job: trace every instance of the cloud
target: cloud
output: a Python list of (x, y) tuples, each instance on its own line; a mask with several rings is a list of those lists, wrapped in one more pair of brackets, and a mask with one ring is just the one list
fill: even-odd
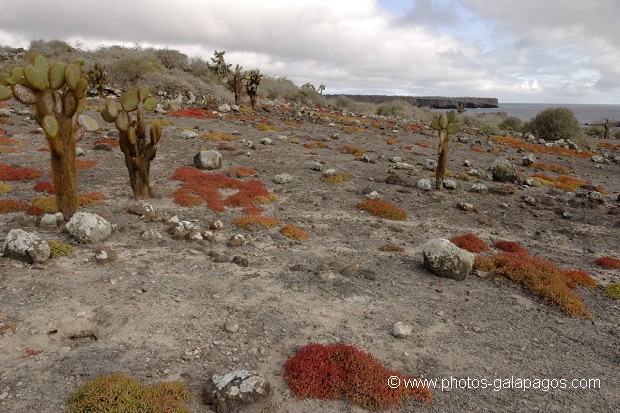
[(494, 96), (503, 101), (561, 101), (575, 98), (575, 90), (594, 101), (616, 99), (620, 66), (620, 47), (616, 41), (620, 36), (620, 4), (613, 0), (592, 0), (588, 2), (570, 0), (522, 1), (494, 0), (414, 0), (399, 3), (393, 0), (311, 0), (300, 2), (281, 0), (242, 0), (225, 2), (210, 0), (151, 1), (147, 3), (110, 0), (103, 2), (56, 0), (39, 13), (31, 12), (42, 8), (39, 0), (23, 0), (9, 4), (0, 4), (0, 43), (25, 46), (33, 39), (59, 39), (93, 48), (105, 43), (177, 48), (192, 57), (210, 58), (215, 50), (226, 50), (227, 61), (247, 68), (258, 67), (264, 73), (289, 77), (297, 83), (325, 83), (328, 92), (389, 93), (393, 94)]

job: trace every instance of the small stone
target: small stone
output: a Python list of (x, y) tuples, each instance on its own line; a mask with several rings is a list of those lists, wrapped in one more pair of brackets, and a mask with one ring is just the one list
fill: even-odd
[(453, 190), (457, 188), (457, 184), (456, 181), (449, 179), (447, 179), (443, 181), (443, 184), (444, 188), (448, 189)]
[(600, 164), (608, 163), (608, 160), (602, 156), (601, 156), (596, 155), (591, 157), (591, 161), (595, 163)]
[(272, 139), (267, 137), (263, 137), (265, 138), (261, 138), (260, 143), (264, 145), (272, 145), (274, 144)]
[(386, 184), (393, 185), (401, 185), (401, 186), (405, 184), (404, 180), (398, 175), (394, 174), (391, 174), (387, 176), (386, 181), (385, 179)]
[(417, 188), (418, 188), (425, 191), (430, 191), (432, 188), (432, 184), (429, 178), (423, 178), (419, 180), (418, 180), (416, 184)]
[(197, 137), (198, 135), (195, 131), (187, 129), (186, 129), (181, 132), (181, 138), (186, 139), (192, 139)]
[(319, 162), (312, 162), (310, 165), (310, 169), (316, 171), (322, 171), (323, 169), (323, 165)]
[(488, 192), (488, 187), (485, 185), (481, 183), (476, 183), (472, 184), (470, 191), (475, 193), (479, 193), (483, 194)]
[(7, 398), (9, 394), (7, 391), (5, 391), (0, 394), (0, 400), (3, 400)]
[(6, 237), (5, 244), (2, 251), (7, 257), (26, 262), (31, 264), (36, 263), (42, 263), (46, 261), (50, 258), (50, 248), (47, 242), (36, 234), (25, 231), (21, 229), (11, 229)]
[(359, 273), (360, 269), (360, 265), (357, 263), (351, 263), (339, 271), (341, 275), (349, 277), (353, 277), (357, 275)]
[(234, 333), (238, 332), (240, 327), (239, 326), (236, 322), (232, 322), (228, 321), (224, 326), (224, 330), (229, 333)]
[(468, 212), (477, 212), (477, 210), (475, 206), (473, 204), (464, 202), (459, 202), (456, 207), (463, 211)]
[(393, 329), (393, 333), (394, 337), (399, 338), (405, 338), (411, 336), (411, 335), (413, 331), (413, 327), (411, 324), (400, 322), (398, 322), (394, 324)]
[[(236, 370), (223, 375), (214, 375), (208, 383), (204, 392), (205, 403), (212, 405), (211, 409), (218, 413), (226, 413), (239, 411), (245, 406), (267, 400), (271, 396), (272, 392), (270, 383), (262, 377), (256, 373), (244, 370)], [(254, 406), (251, 411), (260, 411), (263, 409)]]
[(394, 163), (399, 163), (403, 162), (403, 159), (400, 157), (395, 156), (391, 158), (390, 157), (390, 161)]
[(405, 162), (399, 162), (397, 163), (396, 164), (395, 169), (400, 170), (408, 170), (415, 171), (417, 168), (415, 166)]
[(194, 156), (193, 161), (196, 168), (203, 170), (213, 170), (221, 168), (222, 164), (222, 155), (218, 151), (212, 150), (202, 150)]
[(517, 172), (515, 166), (507, 159), (502, 157), (498, 157), (493, 163), (491, 167), (492, 172), (494, 180), (501, 182), (514, 182), (518, 180)]
[(153, 240), (162, 238), (162, 234), (157, 231), (153, 229), (149, 229), (151, 230), (147, 230), (141, 233), (141, 238), (146, 239), (153, 239)]
[(236, 234), (229, 239), (227, 243), (227, 246), (232, 247), (239, 247), (245, 244), (245, 237), (241, 234)]
[(462, 280), (466, 278), (472, 270), (474, 262), (475, 254), (459, 248), (447, 239), (437, 238), (428, 241), (421, 247), (423, 255), (424, 267), (429, 271), (441, 277), (457, 280)]
[(425, 170), (436, 171), (438, 164), (436, 160), (428, 159), (426, 159), (424, 167)]
[(365, 198), (370, 199), (379, 199), (380, 197), (379, 193), (376, 191), (372, 191), (365, 195)]
[(572, 214), (568, 213), (570, 212), (564, 211), (561, 216), (562, 216), (563, 219), (570, 219), (572, 218)]
[(283, 174), (276, 175), (274, 178), (274, 182), (278, 184), (283, 184), (292, 182), (292, 178), (293, 179), (291, 175), (287, 173), (283, 173)]
[(537, 162), (537, 159), (535, 155), (531, 153), (522, 157), (522, 164), (526, 166), (528, 166)]
[(116, 251), (111, 248), (106, 246), (99, 248), (95, 251), (95, 259), (96, 263), (100, 264), (104, 264), (113, 262), (118, 259), (118, 255)]
[(247, 267), (249, 266), (249, 262), (247, 258), (239, 256), (234, 256), (231, 262), (241, 267)]
[(323, 171), (323, 176), (327, 177), (336, 175), (337, 174), (337, 170), (334, 168), (329, 168)]
[[(216, 220), (210, 224), (210, 229), (216, 231), (222, 230), (224, 227), (224, 225), (222, 221), (220, 220)], [(204, 237), (204, 234), (203, 235)]]
[(536, 199), (530, 196), (527, 196), (523, 198), (524, 202), (529, 205), (534, 206), (536, 205)]

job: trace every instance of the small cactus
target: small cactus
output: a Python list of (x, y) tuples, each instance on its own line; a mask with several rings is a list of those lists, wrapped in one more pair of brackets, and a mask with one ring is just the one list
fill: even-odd
[(217, 74), (219, 78), (224, 80), (228, 78), (230, 71), (231, 64), (226, 64), (224, 57), (225, 51), (218, 52), (216, 49), (214, 52), (214, 57), (211, 58), (212, 64), (213, 62), (212, 68)]
[(104, 92), (107, 81), (107, 73), (105, 70), (105, 66), (97, 62), (89, 69), (88, 76), (90, 82), (93, 86), (98, 92), (99, 97), (104, 97)]
[(246, 91), (250, 99), (252, 109), (255, 109), (257, 98), (258, 92), (257, 94), (258, 87), (263, 77), (263, 75), (259, 73), (259, 69), (254, 69), (245, 73), (244, 76)]
[(98, 128), (95, 121), (82, 113), (84, 109), (84, 97), (89, 83), (83, 75), (79, 65), (57, 62), (51, 65), (43, 55), (35, 55), (32, 63), (23, 67), (14, 67), (9, 74), (0, 76), (0, 101), (13, 97), (24, 104), (34, 106), (37, 121), (44, 131), (50, 148), (52, 171), (58, 209), (63, 213), (64, 219), (68, 221), (78, 208), (76, 155), (76, 144), (83, 136), (86, 130), (92, 131)]
[[(122, 96), (120, 104), (113, 100), (108, 100), (101, 114), (103, 119), (107, 122), (114, 123), (119, 132), (119, 145), (125, 156), (125, 161), (129, 174), (132, 189), (135, 199), (142, 199), (154, 196), (150, 180), (150, 162), (156, 157), (157, 145), (161, 137), (161, 127), (156, 124), (152, 125), (149, 131), (149, 140), (147, 136), (143, 116), (143, 110), (151, 111), (155, 109), (158, 103), (156, 98), (150, 95), (150, 90), (145, 87), (139, 87), (128, 91)], [(132, 119), (131, 112), (136, 112), (135, 119)]]
[(241, 71), (242, 67), (237, 64), (234, 72), (232, 76), (228, 78), (228, 83), (234, 93), (235, 105), (239, 105), (241, 100), (242, 82), (243, 77)]
[(456, 114), (453, 110), (447, 113), (444, 113), (436, 117), (431, 123), (431, 128), (439, 132), (438, 164), (436, 172), (436, 189), (441, 191), (448, 159), (448, 144), (450, 135), (458, 133), (460, 129), (460, 124), (457, 120)]

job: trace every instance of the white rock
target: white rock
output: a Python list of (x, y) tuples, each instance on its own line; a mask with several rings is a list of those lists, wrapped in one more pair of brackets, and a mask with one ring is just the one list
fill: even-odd
[(487, 193), (488, 191), (488, 187), (485, 185), (481, 183), (475, 183), (473, 184), (472, 185), (470, 191), (476, 193)]
[(222, 155), (218, 151), (212, 150), (202, 150), (193, 157), (194, 165), (199, 169), (204, 170), (212, 170), (221, 168), (222, 164)]
[(197, 137), (198, 135), (195, 131), (187, 129), (186, 129), (181, 132), (181, 137), (184, 139), (192, 139)]
[(394, 324), (393, 329), (393, 333), (394, 337), (399, 338), (405, 338), (411, 336), (411, 335), (413, 331), (413, 327), (411, 324), (400, 322), (398, 322)]
[(457, 184), (456, 181), (449, 179), (447, 179), (443, 181), (443, 186), (444, 188), (453, 190), (457, 188)]
[(462, 249), (458, 247), (448, 240), (441, 238), (436, 238), (428, 241), (421, 246), (424, 262), (424, 267), (431, 272), (441, 277), (457, 280), (462, 280), (466, 278), (472, 270), (475, 258), (475, 254)]
[(274, 182), (278, 184), (283, 184), (292, 182), (292, 178), (293, 179), (291, 175), (286, 173), (284, 173), (282, 174), (276, 175), (274, 178)]
[(323, 165), (319, 162), (312, 162), (309, 169), (317, 171), (322, 171), (323, 167)]
[(95, 214), (84, 212), (76, 212), (66, 225), (66, 228), (73, 238), (82, 243), (97, 243), (106, 240), (111, 236), (112, 230), (111, 224), (101, 216)]
[(323, 175), (326, 177), (333, 176), (337, 174), (337, 170), (334, 168), (329, 168), (323, 171)]
[(47, 242), (45, 241), (37, 235), (20, 229), (11, 229), (7, 235), (3, 249), (4, 254), (9, 257), (12, 258), (30, 263), (41, 263), (47, 261), (50, 256), (50, 248)]
[(429, 178), (423, 178), (419, 180), (418, 180), (416, 184), (417, 188), (418, 188), (425, 191), (430, 191), (432, 188), (432, 184)]
[(399, 170), (416, 170), (416, 167), (413, 165), (409, 164), (405, 162), (397, 162), (395, 168)]

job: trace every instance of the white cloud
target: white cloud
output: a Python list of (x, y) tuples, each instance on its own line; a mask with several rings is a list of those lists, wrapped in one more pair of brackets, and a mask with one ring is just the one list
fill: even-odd
[[(41, 9), (40, 0), (23, 0), (18, 2), (0, 4), (0, 43), (25, 46), (33, 39), (59, 39), (92, 47), (110, 43), (136, 44), (176, 48), (193, 57), (209, 58), (215, 49), (227, 51), (227, 61), (247, 68), (258, 67), (266, 74), (286, 76), (300, 84), (307, 82), (327, 84), (327, 92), (352, 91), (363, 93), (407, 93), (421, 95), (478, 95), (499, 97), (501, 101), (571, 102), (581, 92), (580, 101), (601, 102), (620, 101), (620, 45), (616, 44), (620, 36), (620, 3), (614, 0), (520, 0), (420, 0), (399, 2), (392, 0), (312, 0), (297, 2), (283, 0), (239, 1), (192, 0), (133, 2), (110, 0), (104, 2), (56, 0), (38, 14), (31, 11)], [(401, 16), (394, 10), (405, 10)]]

